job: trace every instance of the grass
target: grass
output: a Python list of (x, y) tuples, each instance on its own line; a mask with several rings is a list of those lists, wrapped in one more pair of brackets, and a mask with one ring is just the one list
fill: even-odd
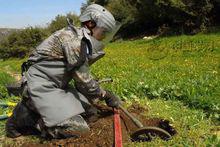
[(184, 106), (184, 104), (179, 101), (168, 100), (166, 101), (160, 99), (156, 99), (149, 101), (137, 99), (136, 99), (132, 102), (139, 103), (149, 109), (149, 112), (145, 114), (146, 118), (153, 118), (153, 117), (157, 118), (159, 117), (168, 119), (177, 130), (178, 134), (177, 135), (173, 137), (173, 139), (169, 141), (165, 141), (158, 139), (152, 142), (139, 143), (135, 143), (124, 145), (127, 146), (156, 146), (154, 147), (161, 146), (214, 146), (220, 145), (217, 136), (212, 134), (214, 133), (211, 130), (215, 129), (215, 126), (212, 125), (212, 123), (211, 119), (207, 119), (205, 115), (205, 113), (200, 110), (192, 109), (194, 110), (187, 108), (189, 107)]
[[(114, 81), (110, 84), (102, 84), (102, 87), (109, 89), (118, 95), (129, 104), (134, 103), (139, 103), (144, 106), (148, 107), (149, 111), (145, 117), (161, 117), (170, 120), (178, 131), (178, 134), (170, 141), (166, 142), (159, 140), (147, 143), (133, 144), (127, 144), (127, 146), (219, 146), (219, 141), (220, 87), (220, 66), (219, 62), (220, 54), (220, 34), (210, 34), (208, 35), (200, 34), (193, 36), (181, 36), (157, 38), (152, 40), (146, 40), (124, 41), (112, 43), (107, 46), (106, 51), (106, 56), (102, 59), (92, 66), (92, 72), (94, 76), (100, 79), (107, 77), (112, 77)], [(11, 76), (6, 71), (20, 73), (20, 64), (25, 60), (11, 59), (0, 63), (0, 80), (2, 85), (11, 81), (6, 78)], [(0, 122), (0, 129), (3, 130), (4, 123)], [(1, 136), (5, 133), (2, 131)]]
[[(135, 96), (138, 97), (147, 97), (150, 99), (159, 98), (175, 100), (179, 100), (190, 107), (203, 110), (217, 119), (219, 119), (220, 103), (220, 92), (219, 63), (220, 37), (216, 35), (200, 35), (196, 36), (185, 36), (161, 38), (150, 41), (142, 40), (122, 42), (109, 45), (107, 49), (107, 54), (105, 58), (98, 62), (94, 67), (92, 72), (98, 77), (110, 76), (114, 79), (114, 83), (111, 85), (106, 85), (106, 87), (112, 90), (126, 100)], [(188, 44), (192, 41), (191, 45)]]
[[(2, 62), (0, 62), (0, 103), (9, 102), (15, 102), (19, 101), (20, 98), (12, 96), (13, 97), (10, 97), (5, 86), (8, 84), (15, 82), (15, 78), (10, 75), (9, 73), (17, 73), (20, 69), (20, 65), (22, 61), (23, 60), (17, 59), (11, 59), (13, 60), (9, 60)], [(11, 112), (13, 108), (12, 107), (8, 107), (4, 108), (0, 107), (0, 115), (9, 113)], [(4, 128), (5, 124), (5, 120), (1, 121), (0, 122), (0, 135), (1, 137), (4, 136), (5, 132)], [(1, 144), (1, 139), (0, 142)]]
[(25, 59), (16, 59), (12, 58), (14, 59), (9, 59), (5, 61), (0, 61), (0, 71), (4, 72), (8, 73), (6, 72), (20, 73), (21, 71), (20, 67), (22, 63), (27, 59), (23, 58)]

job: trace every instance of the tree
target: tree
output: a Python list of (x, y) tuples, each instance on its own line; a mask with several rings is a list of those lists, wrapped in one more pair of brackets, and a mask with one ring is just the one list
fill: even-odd
[(52, 21), (47, 28), (35, 28), (31, 27), (18, 31), (16, 31), (12, 33), (2, 40), (1, 39), (0, 48), (0, 59), (6, 59), (11, 57), (15, 57), (22, 58), (28, 55), (30, 51), (34, 48), (39, 44), (47, 37), (52, 33), (67, 26), (67, 23), (66, 19), (67, 17), (73, 19), (75, 24), (75, 25), (79, 26), (80, 24), (80, 20), (79, 22), (78, 16), (72, 13), (68, 13), (67, 15), (59, 15), (53, 20)]
[(218, 9), (219, 5), (215, 6), (220, 2), (217, 0), (88, 0), (87, 4), (94, 2), (103, 5), (109, 9), (115, 17), (117, 19), (123, 22), (123, 26), (120, 30), (120, 34), (124, 37), (128, 37), (134, 35), (139, 35), (144, 32), (152, 32), (156, 33), (161, 26), (167, 26), (171, 31), (175, 31), (177, 33), (195, 33), (204, 30), (205, 28), (213, 23), (211, 20), (217, 21), (219, 17), (212, 17), (213, 14), (218, 14)]
[(50, 33), (52, 33), (67, 26), (67, 20), (65, 19), (70, 18), (71, 18), (76, 26), (79, 26), (80, 24), (80, 23), (79, 19), (77, 15), (73, 13), (69, 13), (66, 15), (57, 15), (54, 20), (51, 20), (53, 21), (49, 24), (48, 29)]
[(7, 37), (2, 40), (0, 46), (0, 57), (1, 59), (5, 59), (11, 57), (15, 57), (22, 58), (26, 56), (29, 53), (30, 49), (38, 45), (47, 35), (44, 30), (45, 29), (38, 28), (34, 28), (30, 27), (23, 30), (14, 32), (12, 33)]

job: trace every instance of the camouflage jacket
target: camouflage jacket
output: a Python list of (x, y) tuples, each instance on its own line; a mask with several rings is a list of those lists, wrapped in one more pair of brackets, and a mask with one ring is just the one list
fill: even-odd
[(30, 61), (38, 61), (43, 59), (50, 60), (62, 60), (66, 62), (66, 68), (69, 73), (70, 71), (73, 79), (74, 79), (76, 88), (83, 94), (87, 96), (87, 97), (94, 98), (100, 97), (103, 91), (99, 86), (98, 82), (93, 78), (89, 71), (89, 63), (90, 63), (88, 51), (88, 40), (84, 37), (82, 29), (75, 29), (75, 31), (74, 32), (71, 28), (67, 27), (60, 30), (56, 32), (49, 37), (45, 40), (38, 46), (36, 48), (29, 58)]

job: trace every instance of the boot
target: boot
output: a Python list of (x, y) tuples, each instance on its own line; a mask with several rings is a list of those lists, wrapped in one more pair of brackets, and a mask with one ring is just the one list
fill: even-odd
[(46, 129), (41, 131), (41, 137), (47, 140), (56, 139), (62, 139), (72, 138), (76, 138), (80, 137), (76, 134), (65, 131), (66, 130), (61, 127), (49, 127), (51, 128), (46, 128)]
[(6, 136), (11, 138), (15, 138), (20, 136), (23, 135), (28, 135), (33, 133), (37, 133), (37, 130), (33, 127), (37, 125), (36, 124), (39, 118), (39, 115), (38, 115), (34, 112), (29, 109), (28, 109), (23, 100), (20, 102), (19, 102), (13, 111), (13, 112), (12, 116), (9, 117), (6, 123), (6, 127), (5, 128), (6, 132)]
[(41, 137), (42, 137), (46, 139), (59, 139), (74, 138), (78, 138), (80, 134), (80, 133), (84, 133), (89, 131), (89, 127), (86, 122), (81, 115), (76, 115), (60, 123), (55, 126), (51, 127), (42, 127), (43, 129), (41, 131)]
[(16, 120), (14, 116), (13, 115), (9, 117), (6, 123), (6, 129), (5, 127), (6, 132), (6, 136), (11, 138), (15, 138), (21, 136), (21, 134), (22, 133), (18, 132), (16, 125)]

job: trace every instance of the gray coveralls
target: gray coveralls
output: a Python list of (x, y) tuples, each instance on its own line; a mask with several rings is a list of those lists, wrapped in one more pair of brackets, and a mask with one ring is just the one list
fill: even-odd
[[(96, 49), (95, 44), (92, 37), (88, 35), (88, 30), (84, 28), (79, 29), (67, 27), (54, 33), (40, 44), (29, 58), (29, 59), (33, 64), (28, 70), (25, 75), (27, 84), (27, 91), (35, 109), (40, 115), (42, 119), (45, 126), (49, 127), (53, 127), (60, 124), (66, 120), (70, 119), (70, 118), (86, 111), (84, 106), (89, 105), (89, 101), (88, 100), (100, 97), (103, 90), (99, 86), (98, 82), (94, 80), (89, 71), (89, 65), (90, 65), (99, 59), (104, 56), (104, 51)], [(68, 87), (68, 83), (73, 79), (75, 84), (75, 88)]]

